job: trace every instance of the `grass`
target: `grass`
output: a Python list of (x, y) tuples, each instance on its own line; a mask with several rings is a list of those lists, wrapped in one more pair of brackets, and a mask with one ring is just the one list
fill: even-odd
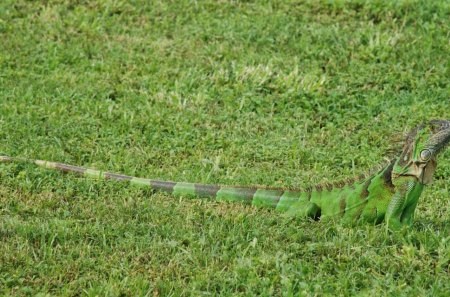
[[(52, 160), (144, 177), (181, 181), (242, 185), (299, 186), (353, 176), (380, 162), (393, 140), (419, 122), (434, 118), (449, 119), (449, 4), (444, 1), (116, 1), (45, 1), (5, 0), (0, 2), (0, 152), (8, 155)], [(287, 218), (271, 211), (241, 205), (175, 198), (117, 183), (96, 181), (20, 164), (0, 164), (0, 295), (127, 296), (234, 295), (367, 296), (446, 296), (450, 290), (450, 207), (449, 200), (450, 155), (447, 151), (441, 158), (434, 182), (422, 195), (413, 229), (403, 236), (385, 233), (384, 225), (351, 227)]]

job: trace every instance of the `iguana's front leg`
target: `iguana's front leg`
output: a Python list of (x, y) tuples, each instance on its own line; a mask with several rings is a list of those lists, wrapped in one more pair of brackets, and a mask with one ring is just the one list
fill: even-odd
[(404, 181), (396, 188), (398, 188), (388, 206), (386, 213), (386, 219), (387, 227), (392, 230), (400, 230), (403, 226), (412, 224), (414, 210), (417, 203), (417, 199), (413, 199), (415, 195), (410, 195), (414, 193), (415, 185), (415, 181)]

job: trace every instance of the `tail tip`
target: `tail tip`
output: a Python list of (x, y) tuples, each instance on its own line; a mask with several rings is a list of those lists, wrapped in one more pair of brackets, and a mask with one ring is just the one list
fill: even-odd
[(0, 155), (0, 162), (6, 162), (11, 161), (14, 159), (10, 157), (5, 155)]

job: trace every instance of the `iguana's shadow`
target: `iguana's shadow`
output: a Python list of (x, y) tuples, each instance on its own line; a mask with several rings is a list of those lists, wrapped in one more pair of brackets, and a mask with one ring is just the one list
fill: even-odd
[(414, 222), (413, 227), (416, 231), (426, 231), (431, 229), (432, 231), (441, 232), (445, 230), (450, 230), (450, 220), (433, 221), (429, 219), (423, 218), (424, 219), (417, 220)]

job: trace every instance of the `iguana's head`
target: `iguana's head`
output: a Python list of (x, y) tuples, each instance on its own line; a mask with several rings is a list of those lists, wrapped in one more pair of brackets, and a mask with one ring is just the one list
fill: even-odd
[(417, 181), (423, 184), (428, 184), (432, 182), (432, 178), (437, 165), (436, 160), (437, 155), (443, 151), (446, 146), (450, 143), (450, 121), (440, 120), (434, 120), (425, 124), (419, 125), (409, 133), (401, 155), (397, 160), (393, 168), (392, 175), (393, 180), (403, 177), (413, 177), (417, 179)]

